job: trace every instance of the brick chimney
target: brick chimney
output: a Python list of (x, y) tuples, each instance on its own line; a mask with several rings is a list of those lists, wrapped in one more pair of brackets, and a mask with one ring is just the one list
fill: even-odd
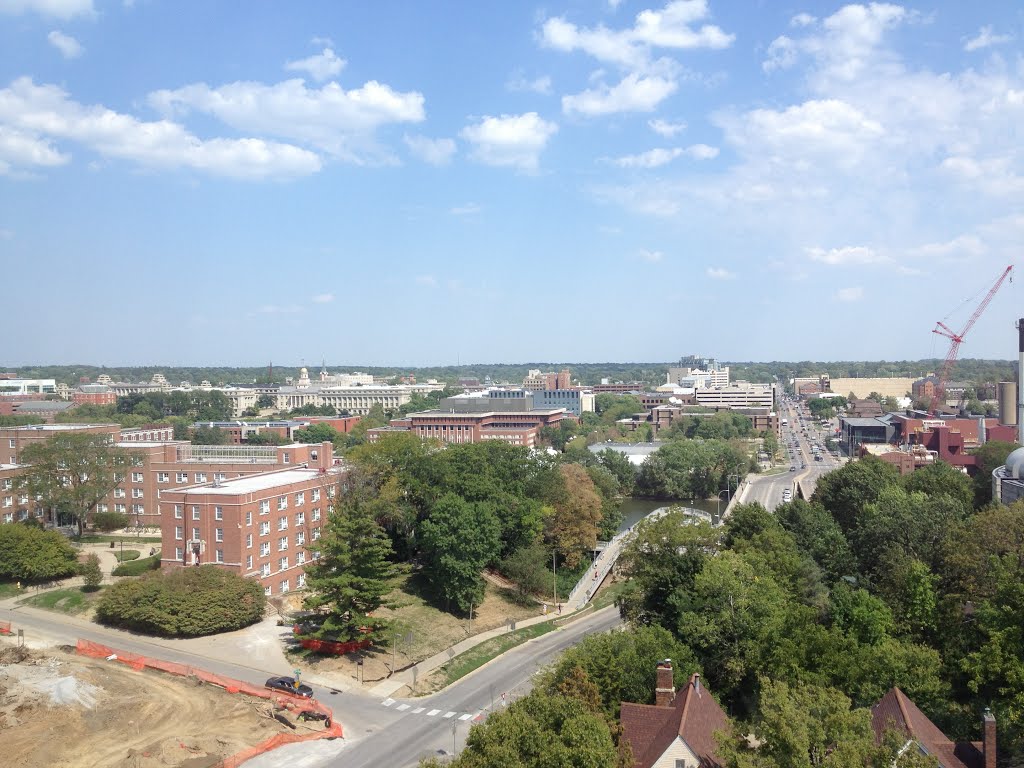
[(990, 709), (986, 708), (982, 717), (983, 735), (982, 745), (983, 745), (984, 768), (996, 768), (996, 759), (997, 755), (996, 740), (997, 733), (996, 724), (996, 720)]
[(661, 707), (666, 707), (670, 706), (675, 697), (675, 691), (673, 681), (673, 670), (670, 659), (665, 659), (657, 663), (657, 673), (655, 694), (656, 700), (655, 705)]

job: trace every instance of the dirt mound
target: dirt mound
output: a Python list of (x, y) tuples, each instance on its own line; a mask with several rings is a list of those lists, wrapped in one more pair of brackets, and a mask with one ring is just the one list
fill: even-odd
[(84, 768), (88, 766), (112, 766), (128, 768), (209, 768), (228, 756), (287, 729), (272, 719), (268, 701), (224, 692), (218, 688), (154, 672), (136, 672), (122, 665), (58, 652), (43, 653), (0, 644), (0, 750), (5, 768)]

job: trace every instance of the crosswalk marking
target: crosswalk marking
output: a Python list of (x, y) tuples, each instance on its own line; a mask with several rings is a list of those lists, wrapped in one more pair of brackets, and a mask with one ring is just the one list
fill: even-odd
[(414, 708), (412, 704), (400, 702), (392, 698), (388, 698), (380, 702), (383, 707), (394, 707), (394, 710), (400, 712), (407, 712), (410, 714), (423, 714), (427, 717), (435, 717), (440, 715), (442, 719), (451, 719), (457, 716), (458, 720), (464, 722), (468, 721), (479, 722), (486, 716), (485, 712), (479, 710), (476, 714), (466, 713), (460, 713), (456, 711), (444, 711), (440, 709), (431, 709), (427, 712), (427, 707), (423, 706), (418, 706)]
[(381, 702), (382, 706), (389, 707), (396, 702), (393, 698), (388, 698)]
[(418, 707), (413, 710), (411, 714), (418, 714), (422, 712), (427, 708), (424, 707)]
[(445, 719), (449, 719), (455, 716), (456, 712), (452, 711), (449, 711), (443, 716)]
[(437, 715), (442, 710), (438, 709), (433, 709), (426, 713), (428, 717), (433, 717)]
[(465, 721), (468, 720), (473, 716), (470, 714), (464, 714), (457, 718), (461, 721)]
[(404, 711), (410, 708), (410, 704), (402, 704), (397, 707), (398, 712), (399, 711)]

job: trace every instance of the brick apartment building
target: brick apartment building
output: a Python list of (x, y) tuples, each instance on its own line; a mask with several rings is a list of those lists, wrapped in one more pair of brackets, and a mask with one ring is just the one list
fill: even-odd
[(40, 516), (46, 523), (56, 523), (50, 511), (32, 507), (27, 497), (16, 498), (13, 489), (13, 478), (26, 470), (19, 460), (21, 452), (30, 444), (49, 439), (59, 432), (74, 432), (107, 435), (114, 444), (132, 452), (132, 465), (125, 470), (119, 486), (95, 507), (97, 512), (116, 512), (129, 515), (131, 527), (160, 527), (158, 502), (162, 493), (173, 488), (210, 481), (221, 481), (278, 469), (305, 465), (318, 466), (322, 460), (334, 464), (333, 446), (330, 442), (317, 445), (295, 444), (280, 446), (199, 446), (186, 441), (171, 440), (172, 428), (160, 426), (122, 431), (118, 425), (73, 425), (69, 424), (0, 428), (0, 520), (7, 522), (26, 519), (30, 515)]
[(343, 472), (327, 451), (320, 451), (318, 460), (307, 467), (294, 467), (164, 491), (159, 500), (162, 544), (161, 568), (167, 570), (208, 563), (259, 581), (267, 595), (283, 594), (305, 586), (305, 564), (320, 555), (315, 549)]

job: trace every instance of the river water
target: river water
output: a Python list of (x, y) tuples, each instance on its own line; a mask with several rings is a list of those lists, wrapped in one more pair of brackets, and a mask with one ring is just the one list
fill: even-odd
[(628, 497), (623, 500), (621, 507), (623, 519), (619, 529), (620, 532), (628, 529), (650, 513), (660, 508), (678, 504), (714, 515), (719, 510), (716, 501), (701, 500), (682, 502), (672, 502), (651, 500)]

